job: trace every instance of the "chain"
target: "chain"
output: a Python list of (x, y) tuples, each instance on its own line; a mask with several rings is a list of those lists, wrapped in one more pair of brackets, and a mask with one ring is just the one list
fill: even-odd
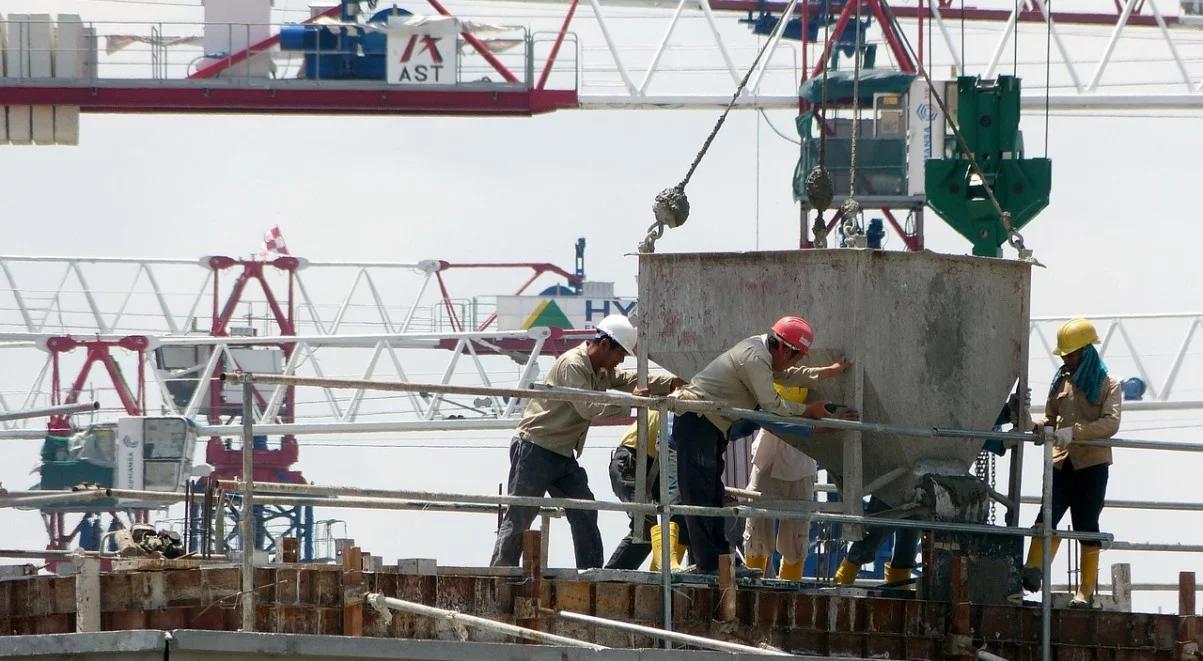
[(968, 145), (957, 123), (949, 112), (946, 103), (937, 90), (926, 69), (916, 56), (907, 36), (902, 30), (887, 0), (880, 0), (879, 4), (888, 19), (890, 26), (899, 37), (929, 89), (933, 98), (942, 112), (946, 122), (952, 130), (961, 152), (968, 161), (972, 170), (979, 178), (990, 202), (998, 216), (1006, 232), (1008, 244), (1017, 250), (1019, 259), (1038, 263), (1033, 256), (1033, 251), (1026, 247), (1022, 235), (1013, 227), (1011, 214), (1003, 210), (990, 184)]
[(841, 207), (843, 232), (847, 246), (853, 248), (866, 248), (867, 242), (860, 220), (862, 207), (855, 201), (857, 173), (857, 150), (861, 117), (861, 100), (859, 94), (859, 86), (861, 74), (863, 26), (861, 20), (861, 0), (855, 0), (855, 32), (853, 98), (853, 118), (851, 130), (849, 195)]
[(689, 213), (689, 203), (685, 193), (685, 188), (722, 127), (729, 113), (735, 105), (769, 46), (775, 42), (775, 38), (784, 28), (796, 5), (798, 0), (790, 0), (773, 34), (761, 48), (740, 82), (727, 105), (696, 155), (681, 182), (675, 186), (663, 190), (656, 196), (653, 206), (655, 221), (649, 228), (645, 237), (638, 245), (639, 253), (654, 253), (655, 243), (663, 234), (665, 226), (675, 228), (685, 223)]
[(805, 188), (809, 204), (818, 212), (811, 231), (814, 237), (813, 244), (816, 248), (827, 248), (827, 228), (823, 217), (834, 197), (834, 187), (829, 174), (825, 167), (827, 150), (827, 129), (826, 120), (828, 89), (828, 59), (830, 51), (830, 15), (828, 1), (824, 0), (823, 6), (824, 38), (824, 49), (820, 62), (822, 69), (821, 96), (818, 115), (820, 134), (820, 145), (819, 162), (808, 174), (805, 181)]

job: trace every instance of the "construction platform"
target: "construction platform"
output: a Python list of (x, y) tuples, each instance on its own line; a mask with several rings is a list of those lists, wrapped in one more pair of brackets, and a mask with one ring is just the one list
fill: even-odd
[[(289, 654), (297, 658), (518, 659), (673, 659), (680, 655), (656, 648), (654, 637), (559, 619), (547, 611), (566, 611), (659, 628), (663, 614), (657, 574), (630, 572), (433, 567), (433, 563), (414, 563), (411, 572), (390, 566), (362, 572), (346, 565), (276, 564), (256, 566), (256, 633), (231, 634), (240, 628), (240, 569), (237, 565), (146, 560), (121, 562), (130, 568), (101, 573), (92, 588), (77, 589), (77, 576), (14, 576), (0, 581), (0, 625), (8, 638), (0, 643), (0, 658), (42, 659), (183, 658), (267, 659)], [(858, 589), (837, 589), (777, 581), (742, 581), (723, 587), (692, 578), (673, 586), (673, 631), (805, 656), (914, 659), (973, 658), (1038, 659), (1042, 649), (1039, 605), (992, 606), (883, 596), (906, 593)], [(1051, 626), (1055, 659), (1194, 659), (1203, 637), (1197, 617), (1090, 610), (1054, 610)], [(393, 611), (390, 618), (364, 602), (372, 593), (532, 628), (612, 648), (607, 650), (516, 644), (507, 635), (437, 618)], [(725, 652), (690, 651), (688, 658), (707, 659)], [(132, 632), (117, 636), (81, 632)]]

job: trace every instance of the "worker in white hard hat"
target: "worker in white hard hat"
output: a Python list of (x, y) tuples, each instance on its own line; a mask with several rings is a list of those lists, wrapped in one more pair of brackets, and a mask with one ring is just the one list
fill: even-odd
[[(1078, 317), (1066, 323), (1058, 330), (1056, 355), (1062, 358), (1063, 363), (1054, 376), (1045, 407), (1045, 418), (1034, 424), (1026, 411), (1021, 417), (1020, 426), (1041, 435), (1053, 444), (1052, 525), (1056, 526), (1068, 509), (1071, 514), (1073, 529), (1080, 532), (1099, 532), (1099, 519), (1104, 503), (1112, 455), (1111, 448), (1091, 442), (1115, 436), (1120, 427), (1122, 400), (1121, 382), (1110, 375), (1094, 345), (1099, 343), (1098, 333), (1090, 321)], [(1080, 608), (1092, 607), (1097, 581), (1100, 544), (1094, 541), (1081, 541), (1080, 546), (1081, 583), (1069, 606)], [(1032, 539), (1022, 576), (1024, 589), (1034, 592), (1041, 589), (1043, 540), (1037, 537)], [(1061, 540), (1056, 536), (1052, 540), (1052, 553), (1054, 557)], [(1035, 517), (1037, 526), (1042, 522), (1042, 512)]]
[[(753, 442), (751, 452), (751, 473), (747, 488), (769, 498), (806, 502), (813, 502), (818, 466), (815, 460), (769, 430), (761, 429)], [(800, 581), (803, 575), (803, 568), (808, 554), (810, 522), (809, 518), (783, 519), (775, 523), (772, 518), (750, 518), (745, 530), (744, 545), (747, 566), (767, 572), (770, 558), (774, 551), (781, 555), (781, 563), (777, 578), (783, 580)], [(809, 393), (808, 387), (774, 384), (774, 388), (784, 400), (805, 403)], [(808, 369), (815, 380), (837, 376), (845, 372), (851, 364), (847, 360), (842, 360), (825, 367)]]
[[(811, 325), (802, 317), (786, 316), (777, 321), (767, 333), (747, 338), (716, 358), (691, 379), (678, 395), (679, 399), (716, 401), (735, 408), (757, 409), (784, 416), (803, 416), (817, 419), (829, 417), (825, 399), (806, 404), (785, 400), (774, 388), (774, 383), (790, 386), (810, 384), (815, 377), (813, 371), (797, 365), (809, 351), (814, 335)], [(678, 475), (682, 504), (722, 507), (724, 492), (722, 477), (728, 433), (734, 421), (715, 414), (680, 413), (674, 417), (673, 432), (678, 451)], [(731, 547), (726, 537), (723, 520), (715, 517), (686, 516), (690, 555), (697, 573), (713, 574), (717, 572), (720, 555), (730, 554)], [(761, 572), (737, 562), (736, 576), (756, 576)]]
[[(579, 402), (568, 402), (532, 398), (528, 403), (510, 446), (508, 495), (541, 497), (549, 493), (555, 497), (593, 500), (586, 473), (578, 462), (591, 421), (596, 418), (628, 416), (629, 407)], [(637, 373), (617, 368), (627, 356), (635, 353), (637, 332), (624, 315), (609, 315), (596, 324), (596, 336), (558, 357), (544, 381), (549, 386), (598, 391), (615, 390), (636, 391)], [(508, 506), (504, 513), (491, 561), (491, 566), (516, 566), (521, 556), (521, 536), (537, 515), (538, 507)], [(566, 514), (572, 533), (577, 568), (602, 567), (603, 551), (596, 510), (568, 509)], [(647, 394), (665, 395), (683, 384), (681, 380), (669, 375), (649, 376)]]

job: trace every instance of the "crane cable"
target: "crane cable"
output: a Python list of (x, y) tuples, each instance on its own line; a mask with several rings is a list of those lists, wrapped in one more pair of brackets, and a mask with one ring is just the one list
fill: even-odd
[(1003, 209), (983, 170), (978, 163), (957, 123), (949, 112), (946, 103), (938, 92), (925, 67), (916, 56), (914, 50), (899, 23), (887, 0), (879, 0), (879, 4), (891, 27), (899, 37), (915, 64), (917, 70), (922, 76), (953, 134), (964, 157), (969, 163), (971, 171), (980, 179), (981, 185), (1006, 232), (1008, 244), (1017, 250), (1019, 259), (1039, 264), (1034, 258), (1032, 250), (1026, 247), (1023, 237), (1013, 226), (1011, 214)]
[(653, 206), (655, 221), (649, 228), (645, 237), (637, 246), (638, 253), (654, 253), (655, 242), (663, 235), (665, 227), (677, 228), (687, 220), (690, 208), (685, 188), (725, 121), (727, 116), (738, 100), (769, 46), (776, 43), (795, 7), (799, 0), (790, 0), (773, 33), (761, 48), (740, 82), (730, 100), (693, 160), (684, 178), (677, 185), (663, 190), (656, 196)]

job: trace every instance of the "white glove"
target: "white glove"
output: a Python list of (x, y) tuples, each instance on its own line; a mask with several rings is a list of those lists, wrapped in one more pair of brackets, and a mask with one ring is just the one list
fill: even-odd
[(1053, 443), (1055, 448), (1062, 449), (1068, 446), (1073, 441), (1073, 426), (1057, 429), (1053, 434), (1054, 438)]

